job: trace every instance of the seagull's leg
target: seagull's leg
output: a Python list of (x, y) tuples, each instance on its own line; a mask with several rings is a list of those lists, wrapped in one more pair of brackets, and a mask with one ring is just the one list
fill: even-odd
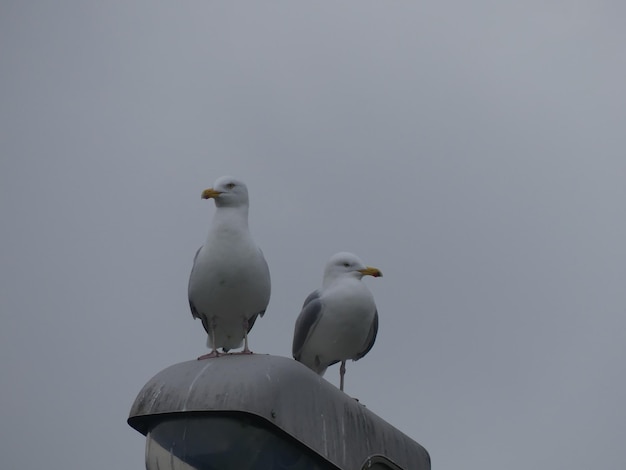
[(253, 354), (253, 352), (249, 349), (248, 342), (248, 337), (247, 335), (249, 323), (247, 319), (244, 317), (242, 325), (243, 326), (244, 340), (244, 348), (241, 352), (231, 353), (234, 354)]
[(221, 355), (218, 351), (214, 349), (212, 352), (198, 357), (197, 360), (202, 360), (206, 359), (219, 357)]
[(254, 354), (250, 351), (248, 343), (248, 336), (247, 336), (249, 324), (248, 320), (244, 317), (243, 323), (244, 339), (244, 350), (243, 348), (242, 354)]
[(220, 356), (220, 354), (217, 350), (215, 338), (215, 330), (216, 322), (215, 317), (212, 317), (210, 324), (210, 333), (212, 340), (212, 352), (201, 356), (196, 359), (201, 360), (211, 358), (215, 358)]
[(346, 362), (344, 359), (342, 362), (341, 360), (340, 371), (340, 390), (343, 391), (344, 389), (344, 377), (346, 370), (345, 366)]
[(252, 354), (252, 353), (249, 348), (248, 341), (247, 331), (248, 329), (248, 322), (245, 318), (244, 321), (244, 349), (242, 352), (245, 354)]

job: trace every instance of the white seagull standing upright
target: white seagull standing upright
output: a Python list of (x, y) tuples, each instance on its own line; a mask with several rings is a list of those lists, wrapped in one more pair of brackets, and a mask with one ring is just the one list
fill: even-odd
[(202, 199), (215, 199), (216, 209), (205, 244), (196, 252), (188, 286), (189, 303), (193, 317), (200, 319), (208, 335), (207, 346), (213, 350), (197, 359), (202, 359), (219, 356), (217, 349), (221, 347), (225, 353), (230, 349), (239, 348), (245, 342), (242, 353), (250, 353), (247, 336), (259, 315), (263, 316), (269, 303), (271, 287), (269, 269), (262, 252), (256, 245), (248, 229), (248, 215), (249, 201), (247, 188), (244, 183), (228, 176), (223, 176), (216, 181), (213, 188), (202, 191)]
[(376, 268), (365, 266), (357, 256), (351, 253), (341, 252), (331, 257), (325, 268), (322, 288), (313, 292), (306, 298), (301, 312), (296, 322), (293, 343), (293, 358), (323, 376), (328, 366), (341, 362), (340, 371), (340, 391), (344, 386), (345, 364), (348, 359), (357, 360), (366, 355), (374, 344), (378, 328), (378, 313), (372, 294), (361, 280), (366, 275), (381, 277), (382, 273)]

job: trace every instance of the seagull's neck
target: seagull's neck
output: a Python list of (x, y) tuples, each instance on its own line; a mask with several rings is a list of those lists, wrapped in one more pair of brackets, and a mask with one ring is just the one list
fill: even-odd
[(357, 283), (361, 280), (358, 277), (349, 275), (335, 274), (328, 274), (323, 278), (322, 287), (323, 289), (327, 289), (333, 285), (333, 284), (341, 282), (342, 283)]
[(234, 207), (224, 206), (222, 207), (218, 207), (214, 214), (211, 226), (211, 232), (239, 232), (243, 231), (244, 233), (248, 232), (248, 206), (240, 206)]

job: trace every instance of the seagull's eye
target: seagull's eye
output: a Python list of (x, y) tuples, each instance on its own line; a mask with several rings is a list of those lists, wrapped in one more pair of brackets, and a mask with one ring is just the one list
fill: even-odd
[(350, 265), (350, 263), (346, 262), (344, 262), (343, 265), (345, 267), (349, 267)]
[(235, 183), (229, 183), (225, 185), (227, 186), (226, 187), (229, 189), (233, 189), (235, 187)]

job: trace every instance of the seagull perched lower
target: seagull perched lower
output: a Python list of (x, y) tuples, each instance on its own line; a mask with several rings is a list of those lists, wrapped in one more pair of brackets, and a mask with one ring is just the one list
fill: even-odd
[(202, 199), (215, 199), (216, 209), (205, 243), (196, 253), (188, 285), (188, 294), (190, 307), (193, 317), (200, 319), (208, 335), (207, 346), (212, 349), (211, 353), (197, 358), (202, 359), (219, 356), (217, 349), (222, 348), (224, 352), (240, 347), (244, 343), (243, 353), (251, 353), (248, 344), (248, 335), (258, 316), (263, 316), (270, 300), (271, 285), (269, 269), (262, 252), (255, 243), (248, 229), (248, 213), (249, 203), (247, 187), (244, 183), (231, 177), (224, 176), (218, 179), (212, 188), (202, 191)]
[(344, 389), (345, 364), (348, 359), (358, 360), (369, 352), (375, 341), (378, 328), (378, 315), (373, 296), (362, 280), (363, 276), (382, 277), (382, 272), (376, 268), (365, 266), (357, 256), (351, 253), (341, 252), (332, 256), (325, 267), (322, 288), (311, 293), (306, 299), (296, 322), (293, 341), (293, 357), (320, 375), (324, 375), (328, 366), (341, 362), (340, 371), (340, 391)]

